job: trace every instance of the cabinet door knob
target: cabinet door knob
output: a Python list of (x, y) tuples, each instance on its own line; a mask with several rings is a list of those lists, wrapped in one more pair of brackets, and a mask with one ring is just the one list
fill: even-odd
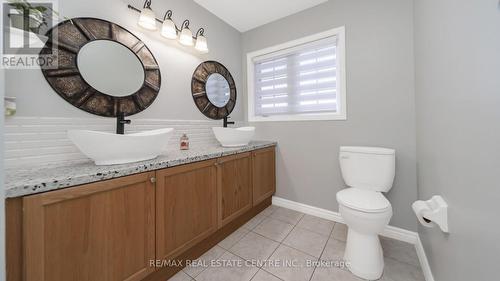
[(156, 177), (151, 177), (150, 180), (151, 183), (156, 183)]

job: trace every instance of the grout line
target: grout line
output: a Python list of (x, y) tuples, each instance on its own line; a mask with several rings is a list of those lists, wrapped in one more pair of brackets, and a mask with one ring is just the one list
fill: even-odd
[[(264, 218), (253, 227), (251, 228), (244, 228), (250, 231), (252, 231), (264, 221), (269, 217), (264, 216)], [(242, 228), (244, 226), (243, 224)]]
[[(271, 240), (280, 244), (278, 247), (282, 245), (295, 250), (312, 257), (315, 258), (317, 258), (316, 257), (312, 255), (294, 247), (283, 243), (287, 237), (291, 234), (291, 232), (295, 229), (296, 225), (294, 225), (294, 226), (287, 235), (281, 242), (263, 235), (252, 230), (250, 231), (264, 238)], [(303, 229), (305, 229), (298, 226), (297, 227), (298, 228)], [(330, 237), (328, 236), (327, 242)], [(281, 222), (284, 222), (280, 220), (278, 220)], [(275, 218), (270, 218), (273, 219)], [(307, 230), (306, 228), (305, 230)], [(323, 236), (325, 236), (324, 234)], [(342, 242), (341, 240), (340, 242)]]
[[(264, 266), (262, 265), (259, 267), (256, 266), (257, 270), (250, 280), (248, 281), (251, 281), (260, 270), (263, 270), (267, 272), (265, 269), (261, 268)], [(242, 259), (243, 260), (248, 261), (248, 259), (246, 259), (235, 253), (228, 250), (226, 251), (229, 252), (229, 253)], [(276, 248), (266, 259), (269, 259), (274, 253), (279, 246), (279, 244)], [(270, 274), (276, 277), (281, 280), (284, 280), (280, 278), (271, 273), (268, 272)], [(268, 238), (261, 235), (259, 236), (261, 236), (268, 239)], [(249, 233), (251, 232), (253, 231), (249, 231)], [(257, 234), (256, 232), (255, 234)], [(248, 236), (248, 233), (247, 234)], [(201, 272), (200, 273), (201, 275)]]
[(252, 276), (249, 280), (250, 281), (254, 279), (254, 278), (260, 270), (260, 268), (257, 269), (257, 270)]
[(318, 263), (314, 268), (312, 274), (309, 279), (309, 281), (311, 281), (314, 275), (319, 263), (322, 259), (321, 259), (330, 239), (335, 239), (331, 236), (333, 233), (333, 231), (335, 227), (336, 223), (335, 221), (334, 224), (328, 236), (327, 242), (325, 244), (322, 251), (321, 252), (318, 259)]
[(305, 228), (301, 226), (297, 225), (297, 228), (313, 233), (321, 236), (326, 237), (329, 239), (330, 238), (330, 234), (326, 235), (323, 233), (316, 232), (312, 230)]
[[(200, 259), (203, 255), (207, 253), (214, 248), (218, 246), (219, 247), (225, 251), (221, 254), (222, 255), (216, 257), (215, 260), (219, 260), (226, 252), (228, 252), (227, 250), (217, 245), (216, 245), (201, 255), (199, 258), (195, 259), (196, 260), (200, 260)], [(209, 268), (210, 267), (202, 267), (202, 270), (195, 276), (198, 276), (204, 272), (205, 270)], [(181, 270), (185, 273), (191, 278), (196, 280), (196, 278), (188, 274), (190, 273), (187, 272), (183, 270), (187, 267), (185, 267)]]
[[(285, 236), (281, 242), (270, 238), (263, 235), (254, 231), (254, 229), (268, 219), (274, 219), (279, 221), (285, 223), (293, 225), (288, 222), (270, 216), (280, 208), (284, 208), (276, 205), (270, 205), (276, 207), (276, 209), (267, 215), (264, 215), (264, 218), (256, 225), (251, 229), (246, 228), (242, 227), (247, 233), (231, 246), (231, 248), (238, 243), (251, 232), (264, 238), (278, 243), (278, 246), (274, 250), (267, 258), (268, 259), (273, 256), (276, 252), (279, 247), (283, 246), (288, 247), (304, 254), (311, 257), (316, 258), (305, 252), (283, 243), (290, 235), (294, 230), (296, 228), (307, 230), (317, 234), (325, 236), (326, 235), (298, 226), (298, 225), (305, 217), (304, 213), (300, 212), (302, 215), (300, 219), (293, 226), (289, 233)], [(334, 224), (330, 232), (327, 236), (328, 238), (317, 260), (318, 261), (322, 261), (321, 256), (322, 257), (330, 240), (334, 240), (343, 243), (347, 243), (337, 238), (332, 236), (336, 226), (338, 227), (339, 222), (332, 221)], [(264, 263), (259, 267), (256, 266), (257, 270), (250, 280), (253, 280), (260, 270), (261, 270), (283, 281), (283, 279), (270, 272), (264, 268)], [(421, 267), (419, 267), (409, 263), (401, 261), (391, 257), (385, 257), (384, 255), (384, 259), (390, 259), (399, 263), (409, 265), (422, 271)], [(225, 250), (223, 254), (216, 259), (218, 259), (227, 252), (238, 257), (244, 260), (248, 260), (231, 251), (223, 247), (216, 245)], [(312, 279), (318, 266), (318, 263), (314, 268), (310, 277), (309, 276), (309, 281)], [(347, 272), (351, 273), (348, 268), (338, 268)], [(183, 272), (191, 278), (196, 281), (196, 279), (185, 272)], [(203, 268), (203, 270), (196, 276), (198, 276), (208, 268)], [(262, 212), (258, 214), (256, 215), (262, 214)], [(236, 232), (236, 231), (230, 234), (230, 235)], [(312, 215), (310, 216), (317, 217)]]
[[(252, 231), (245, 228), (242, 229), (246, 231), (246, 233), (240, 238), (230, 247), (228, 248), (231, 248), (244, 238), (244, 237), (248, 235), (249, 231), (250, 232)], [(242, 227), (238, 228), (238, 229), (234, 231), (224, 239), (217, 244), (216, 245), (228, 251), (230, 250), (224, 247), (220, 245), (219, 244), (226, 239), (231, 235), (235, 233), (239, 230), (243, 228)]]
[[(329, 237), (341, 242), (346, 243), (346, 241), (341, 240), (333, 236), (333, 231), (334, 231), (336, 226), (338, 225), (336, 224), (344, 224), (345, 226), (345, 223), (343, 223), (335, 222), (335, 224), (333, 228), (332, 227), (332, 232), (331, 232)], [(347, 225), (346, 226), (347, 228)]]
[(301, 214), (301, 216), (299, 220), (293, 224), (288, 221), (283, 220), (283, 219), (277, 218), (270, 216), (273, 214), (271, 214), (267, 217), (283, 222), (293, 225), (297, 225), (300, 221), (305, 215), (306, 214), (298, 211), (297, 211), (289, 209), (282, 207), (278, 207), (280, 208), (293, 211)]
[(392, 257), (388, 257), (384, 256), (384, 259), (390, 259), (399, 263), (400, 263), (411, 266), (418, 269), (423, 272), (423, 271), (420, 265), (419, 266), (413, 265), (415, 264), (410, 264), (410, 263), (398, 260)]
[[(277, 250), (282, 244), (282, 242), (276, 241), (267, 237), (264, 236), (251, 230), (252, 232), (265, 238), (269, 239), (278, 243), (278, 245), (274, 250), (269, 256), (267, 259), (271, 258), (275, 253)], [(263, 268), (262, 269), (263, 265), (259, 268), (259, 270), (263, 270), (271, 275), (276, 277), (281, 280), (284, 280), (275, 275), (270, 272), (269, 272)], [(278, 209), (276, 209), (270, 213), (267, 217), (268, 218), (270, 218), (270, 214), (271, 215)], [(265, 219), (260, 222), (262, 223)], [(292, 230), (293, 230), (293, 227), (292, 229), (290, 232), (290, 234)], [(283, 240), (287, 238), (285, 236), (285, 238)], [(276, 207), (280, 208), (277, 206), (276, 206)], [(271, 206), (273, 206), (272, 204)]]
[(264, 238), (268, 239), (277, 243), (281, 244), (281, 242), (265, 236), (252, 230), (251, 231), (251, 232)]
[(283, 281), (285, 280), (281, 278), (270, 272), (263, 268), (261, 270), (275, 277), (280, 280), (284, 280)]
[[(248, 232), (244, 235), (236, 242), (229, 248), (231, 248), (238, 243), (251, 232), (262, 237), (273, 241), (278, 243), (278, 245), (274, 251), (266, 258), (269, 259), (279, 247), (281, 243), (272, 239), (271, 239), (253, 231), (253, 229), (254, 229), (270, 216), (271, 214), (275, 212), (276, 211), (272, 211), (269, 215), (262, 215), (266, 218), (264, 218), (255, 226), (251, 229), (248, 229), (242, 226), (230, 234), (231, 235), (237, 231), (242, 228)], [(220, 256), (215, 260), (217, 260), (221, 258), (226, 252), (238, 257), (242, 259), (243, 260), (248, 260), (231, 251), (219, 245), (220, 241), (216, 246), (217, 246), (221, 248), (226, 251)], [(259, 266), (261, 267), (257, 267), (256, 266), (257, 270), (250, 280), (251, 281), (255, 276), (261, 269), (265, 271), (262, 267), (263, 265)], [(196, 278), (191, 276), (186, 272), (185, 272), (183, 268), (184, 273), (194, 280), (196, 281)], [(203, 268), (203, 270), (198, 273), (197, 276), (200, 276), (208, 267), (207, 268)], [(273, 274), (266, 271), (268, 273), (278, 278), (278, 279), (283, 280)], [(256, 215), (256, 216), (262, 213), (261, 211), (260, 213)]]

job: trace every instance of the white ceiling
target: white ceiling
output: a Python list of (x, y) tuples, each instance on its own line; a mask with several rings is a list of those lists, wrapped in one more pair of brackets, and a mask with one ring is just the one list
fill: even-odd
[(232, 26), (241, 32), (244, 32), (257, 27), (276, 20), (309, 8), (328, 1), (329, 0), (194, 0), (194, 1)]

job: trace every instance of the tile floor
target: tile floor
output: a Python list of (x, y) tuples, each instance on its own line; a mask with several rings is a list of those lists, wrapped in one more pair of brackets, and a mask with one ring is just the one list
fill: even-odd
[[(267, 208), (195, 261), (192, 265), (185, 268), (170, 279), (170, 281), (250, 281), (332, 281), (357, 281), (361, 280), (353, 275), (343, 266), (342, 262), (347, 232), (347, 227), (343, 224), (337, 223), (273, 205)], [(385, 260), (385, 269), (381, 281), (424, 281), (424, 279), (414, 247), (410, 244), (395, 240), (381, 237), (381, 243), (384, 250)]]

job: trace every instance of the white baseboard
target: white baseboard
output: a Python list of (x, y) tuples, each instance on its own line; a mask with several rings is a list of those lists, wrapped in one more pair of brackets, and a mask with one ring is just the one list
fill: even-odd
[(420, 239), (417, 235), (417, 240), (415, 244), (417, 255), (419, 259), (421, 267), (422, 270), (426, 281), (434, 281), (434, 278), (424, 249)]
[(279, 197), (273, 196), (272, 199), (272, 204), (278, 206), (285, 208), (291, 209), (297, 211), (314, 216), (341, 223), (344, 223), (344, 221), (340, 214), (340, 213), (308, 205), (285, 199)]
[[(382, 236), (405, 242), (409, 243), (414, 245), (419, 259), (424, 276), (427, 281), (434, 281), (434, 279), (423, 247), (420, 240), (417, 232), (412, 231), (388, 225), (381, 234)], [(277, 206), (290, 209), (314, 216), (341, 223), (345, 223), (340, 213), (312, 206), (297, 202), (274, 196), (272, 198), (272, 203)]]

